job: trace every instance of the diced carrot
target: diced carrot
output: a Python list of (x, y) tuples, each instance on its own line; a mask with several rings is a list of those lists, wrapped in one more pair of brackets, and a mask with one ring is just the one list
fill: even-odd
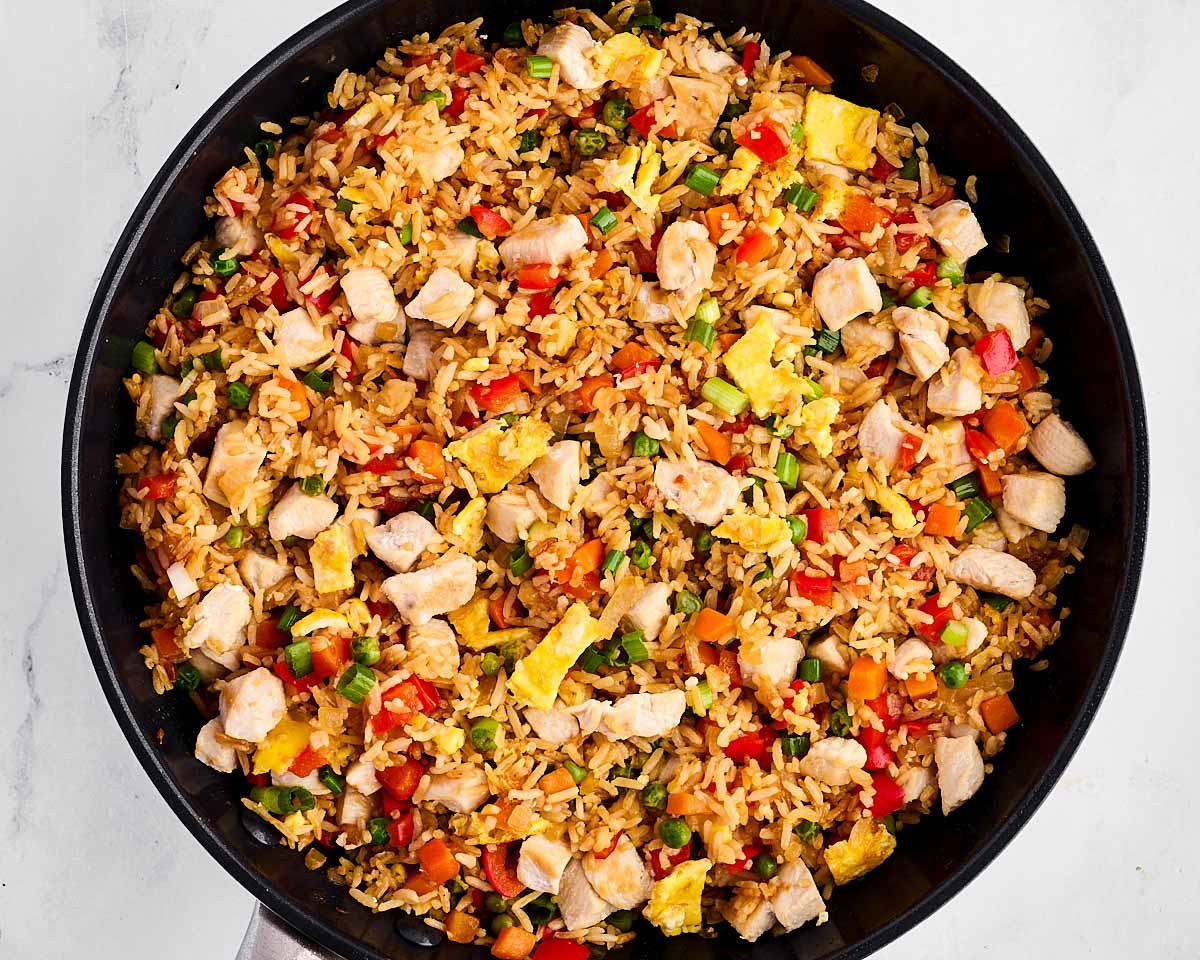
[(714, 461), (723, 466), (728, 463), (732, 455), (730, 438), (704, 421), (696, 421), (695, 426), (701, 441), (709, 455)]
[(989, 466), (984, 464), (977, 465), (977, 471), (980, 481), (981, 488), (986, 495), (990, 498), (999, 497), (1002, 493), (1002, 485), (999, 473)]
[(432, 892), (438, 889), (441, 885), (423, 872), (419, 871), (410, 875), (405, 882), (405, 889), (411, 890), (419, 895), (424, 895)]
[(442, 449), (436, 442), (426, 439), (421, 439), (413, 442), (408, 449), (407, 457), (417, 463), (413, 468), (414, 477), (426, 482), (437, 482), (445, 477), (445, 462)]
[(796, 72), (800, 79), (809, 84), (819, 86), (826, 86), (833, 83), (833, 77), (819, 65), (808, 56), (798, 55), (789, 58), (787, 62)]
[(679, 792), (670, 794), (667, 801), (667, 813), (673, 816), (684, 816), (702, 813), (707, 809), (703, 801), (691, 794)]
[(288, 390), (292, 401), (299, 409), (293, 414), (298, 422), (306, 420), (312, 414), (307, 398), (306, 388), (298, 380), (276, 375), (273, 380), (279, 385)]
[(850, 562), (843, 560), (839, 565), (839, 581), (843, 583), (853, 583), (860, 578), (868, 576), (868, 565), (866, 561), (860, 561)]
[(466, 944), (473, 942), (480, 926), (480, 922), (477, 918), (461, 909), (456, 909), (447, 916), (445, 922), (445, 929), (447, 937), (451, 942)]
[(732, 617), (710, 608), (703, 608), (695, 616), (692, 621), (692, 630), (695, 637), (700, 641), (719, 644), (723, 643), (732, 637), (736, 630), (736, 624)]
[(720, 669), (726, 673), (731, 688), (737, 688), (743, 686), (743, 680), (736, 652), (733, 648), (726, 648), (719, 651), (718, 665)]
[(584, 213), (578, 213), (574, 215), (583, 228), (585, 234), (590, 242), (592, 237), (592, 229), (590, 224), (588, 215)]
[(440, 839), (433, 839), (419, 848), (416, 853), (423, 872), (437, 884), (444, 884), (459, 874), (460, 865), (445, 842)]
[(726, 333), (718, 335), (717, 339), (721, 347), (722, 352), (726, 352), (740, 339), (741, 335), (736, 333)]
[(704, 214), (711, 242), (717, 245), (730, 224), (739, 222), (738, 210), (733, 204), (728, 203), (713, 208), (707, 209)]
[(497, 935), (491, 949), (491, 955), (501, 960), (522, 960), (529, 955), (537, 944), (537, 937), (532, 933), (519, 926), (503, 927)]
[(937, 536), (952, 537), (957, 536), (961, 510), (958, 506), (939, 503), (935, 503), (926, 508), (927, 516), (924, 529), (925, 534)]
[(1007, 694), (1003, 694), (980, 703), (980, 712), (990, 732), (997, 734), (1006, 730), (1018, 722), (1019, 717), (1015, 708)]
[(627, 344), (611, 357), (609, 364), (610, 369), (620, 372), (639, 364), (658, 359), (654, 353), (641, 344), (634, 342)]
[(1021, 356), (1018, 360), (1015, 368), (1018, 374), (1018, 387), (1021, 392), (1026, 391), (1038, 385), (1040, 379), (1032, 360), (1026, 356)]
[(701, 673), (704, 667), (717, 665), (719, 662), (719, 654), (716, 648), (712, 644), (704, 642), (697, 643), (696, 657), (699, 661), (699, 666), (692, 672)]
[(500, 593), (490, 598), (488, 606), (489, 617), (493, 625), (498, 629), (505, 629), (509, 626), (504, 613), (507, 597), (507, 593)]
[(565, 768), (559, 768), (543, 776), (538, 782), (539, 787), (548, 795), (559, 793), (576, 787), (575, 781), (570, 773)]
[(775, 240), (771, 235), (763, 232), (754, 232), (745, 237), (739, 245), (736, 254), (736, 261), (740, 264), (747, 266), (755, 266), (771, 255), (775, 247)]
[(406, 449), (412, 442), (420, 437), (423, 429), (421, 425), (417, 424), (395, 424), (390, 429), (396, 436), (396, 445), (397, 449)]
[(594, 412), (596, 408), (594, 404), (596, 394), (599, 389), (613, 386), (613, 379), (611, 375), (601, 373), (601, 375), (585, 377), (576, 392), (576, 408), (579, 413), (587, 413)]
[(612, 267), (614, 263), (614, 258), (607, 249), (603, 249), (598, 252), (590, 269), (590, 276), (594, 279), (598, 279), (606, 274)]
[(883, 692), (886, 682), (886, 669), (883, 664), (866, 656), (861, 656), (852, 666), (849, 676), (847, 688), (848, 696), (861, 701), (870, 700), (877, 697)]
[(937, 683), (933, 673), (918, 673), (909, 676), (905, 681), (905, 688), (910, 698), (914, 700), (930, 696), (937, 692)]
[(304, 750), (294, 759), (288, 768), (288, 771), (298, 777), (303, 778), (308, 776), (316, 770), (325, 765), (327, 761), (324, 756), (309, 746), (305, 746)]
[(605, 554), (605, 545), (602, 539), (596, 538), (577, 548), (568, 560), (559, 576), (561, 582), (569, 582), (574, 579), (573, 574), (576, 570), (584, 574), (596, 571), (602, 566)]
[(518, 380), (523, 390), (536, 395), (540, 395), (542, 391), (541, 385), (537, 383), (533, 372), (525, 369), (518, 369), (514, 374)]
[(1011, 403), (1001, 400), (983, 414), (983, 427), (985, 433), (1007, 453), (1012, 453), (1027, 429), (1027, 423), (1024, 417)]
[(153, 643), (161, 659), (174, 659), (182, 656), (182, 651), (176, 639), (176, 633), (174, 628), (166, 627), (152, 630), (151, 634)]
[(888, 211), (875, 204), (867, 194), (855, 193), (847, 201), (843, 210), (837, 217), (837, 222), (848, 232), (854, 234), (869, 233), (878, 226), (886, 227), (892, 222), (892, 216)]

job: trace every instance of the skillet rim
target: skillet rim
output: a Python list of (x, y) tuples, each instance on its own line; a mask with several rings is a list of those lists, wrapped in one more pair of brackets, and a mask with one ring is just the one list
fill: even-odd
[[(390, 6), (394, 0), (348, 0), (285, 39), (238, 78), (184, 135), (147, 187), (109, 257), (86, 318), (69, 385), (64, 426), (61, 483), (64, 538), (73, 597), (86, 645), (112, 713), (146, 773), (178, 818), (222, 868), (257, 899), (305, 936), (349, 958), (381, 956), (306, 909), (304, 903), (280, 891), (247, 865), (197, 810), (174, 780), (156, 745), (142, 732), (112, 656), (91, 597), (104, 583), (86, 569), (82, 546), (80, 454), (85, 401), (102, 343), (103, 320), (110, 311), (116, 279), (128, 270), (131, 252), (196, 151), (259, 83), (267, 82), (288, 61), (338, 34), (361, 15)], [(1018, 124), (967, 72), (934, 45), (885, 12), (861, 0), (821, 0), (893, 42), (944, 77), (1026, 161), (1064, 217), (1087, 264), (1088, 275), (1113, 330), (1126, 389), (1122, 394), (1132, 442), (1125, 454), (1130, 467), (1131, 537), (1126, 549), (1114, 613), (1095, 676), (1041, 778), (1030, 785), (1018, 806), (966, 861), (928, 895), (838, 955), (846, 960), (866, 957), (915, 926), (945, 904), (993, 861), (1038, 809), (1065, 770), (1092, 721), (1109, 684), (1126, 637), (1143, 565), (1149, 513), (1149, 445), (1144, 398), (1130, 335), (1113, 283), (1090, 233), (1058, 177)]]

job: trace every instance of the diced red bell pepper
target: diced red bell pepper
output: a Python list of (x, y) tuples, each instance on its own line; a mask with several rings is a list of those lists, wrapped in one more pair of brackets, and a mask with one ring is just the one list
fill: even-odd
[(427, 714), (435, 710), (441, 703), (441, 697), (436, 687), (430, 682), (419, 677), (412, 677), (405, 682), (412, 685), (415, 689), (418, 703), (422, 712)]
[(752, 759), (757, 761), (764, 769), (767, 765), (772, 745), (776, 737), (775, 732), (768, 727), (763, 727), (756, 731), (734, 739), (725, 748), (725, 754), (736, 763), (740, 764)]
[(327, 761), (324, 756), (307, 745), (304, 750), (294, 759), (288, 768), (289, 772), (300, 778), (306, 777), (316, 770), (325, 765)]
[[(643, 139), (648, 138), (656, 122), (655, 108), (657, 101), (655, 101), (636, 111), (628, 117), (628, 122), (639, 134)], [(671, 139), (677, 137), (676, 123), (673, 121), (657, 133), (661, 139)]]
[(652, 358), (634, 363), (620, 371), (620, 380), (626, 380), (648, 371), (657, 370), (661, 364), (661, 358)]
[(918, 609), (924, 613), (929, 614), (933, 619), (933, 623), (920, 625), (916, 628), (926, 639), (936, 643), (940, 643), (940, 636), (947, 623), (952, 619), (953, 611), (952, 605), (941, 607), (937, 606), (940, 594), (935, 593), (926, 599)]
[(877, 155), (877, 157), (869, 172), (871, 177), (877, 180), (882, 181), (886, 180), (894, 170), (899, 169), (891, 164), (881, 155)]
[(389, 821), (387, 828), (390, 845), (395, 848), (402, 850), (407, 850), (413, 838), (415, 830), (414, 811), (410, 808), (398, 817)]
[(927, 242), (927, 238), (916, 233), (900, 232), (895, 235), (895, 244), (896, 248), (899, 253), (905, 253), (915, 245), (923, 245)]
[(384, 454), (374, 457), (373, 459), (362, 465), (362, 469), (367, 472), (377, 475), (382, 475), (400, 470), (403, 466), (401, 459), (394, 454)]
[(906, 729), (907, 738), (910, 742), (921, 739), (928, 735), (930, 730), (939, 721), (935, 718), (928, 718), (930, 719), (905, 721), (904, 725)]
[(278, 269), (272, 268), (268, 273), (268, 277), (275, 277), (267, 295), (258, 298), (264, 307), (269, 304), (274, 306), (282, 314), (292, 303), (288, 294), (282, 275)]
[(340, 355), (347, 359), (349, 363), (348, 377), (351, 379), (355, 378), (357, 374), (354, 358), (352, 340), (348, 337), (344, 337), (339, 350)]
[(790, 137), (772, 124), (766, 121), (762, 121), (747, 128), (736, 140), (739, 145), (748, 149), (766, 163), (774, 163), (787, 154), (790, 144)]
[(725, 465), (725, 469), (729, 472), (736, 475), (744, 474), (748, 469), (750, 465), (750, 460), (748, 456), (743, 454), (738, 454), (730, 458)]
[(901, 704), (899, 698), (894, 698), (885, 691), (877, 697), (867, 701), (867, 704), (881, 721), (885, 731), (893, 731), (899, 728), (901, 720)]
[(509, 374), (483, 384), (477, 384), (471, 387), (470, 394), (479, 408), (490, 413), (502, 413), (512, 409), (522, 394), (521, 382), (515, 374)]
[(690, 859), (692, 848), (692, 840), (676, 850), (664, 847), (651, 853), (648, 858), (650, 870), (655, 880), (661, 880), (672, 872), (675, 866)]
[(974, 460), (980, 463), (987, 461), (990, 456), (1001, 451), (1000, 447), (985, 434), (978, 430), (966, 429), (965, 434), (965, 440), (968, 451)]
[(868, 808), (873, 816), (879, 818), (885, 817), (902, 808), (904, 804), (903, 795), (905, 791), (887, 773), (877, 772), (872, 775), (874, 790), (874, 797), (871, 804)]
[(614, 835), (610, 843), (604, 849), (594, 849), (592, 852), (593, 857), (598, 860), (605, 860), (614, 853), (620, 840), (624, 833), (624, 830), (618, 830)]
[(740, 872), (749, 870), (752, 864), (753, 858), (762, 851), (762, 847), (758, 845), (745, 845), (742, 849), (740, 858), (728, 866), (729, 872)]
[(381, 805), (384, 816), (390, 819), (409, 810), (412, 806), (411, 802), (405, 801), (398, 801), (392, 798), (385, 789), (381, 794)]
[(481, 419), (469, 411), (464, 409), (454, 422), (456, 426), (468, 430), (472, 429), (480, 423)]
[(743, 680), (739, 665), (736, 650), (726, 648), (721, 650), (718, 656), (718, 667), (727, 675), (730, 687), (735, 689), (743, 686)]
[(259, 622), (255, 628), (254, 639), (254, 645), (262, 649), (277, 649), (290, 642), (290, 635), (278, 629), (278, 617)]
[(902, 471), (909, 471), (915, 466), (921, 443), (917, 437), (906, 433), (901, 441), (897, 461), (897, 468)]
[(287, 197), (277, 209), (273, 221), (273, 230), (281, 239), (292, 240), (310, 233), (315, 222), (314, 205), (304, 194), (297, 192)]
[(792, 579), (794, 592), (798, 596), (806, 598), (817, 604), (824, 606), (830, 606), (832, 602), (832, 592), (833, 578), (828, 575), (810, 575), (800, 571), (793, 575)]
[(436, 709), (440, 702), (436, 689), (426, 681), (416, 677), (411, 677), (383, 695), (382, 710), (372, 718), (372, 731), (379, 736), (398, 725), (406, 722), (418, 713), (427, 714)]
[(906, 273), (905, 277), (910, 280), (917, 286), (931, 287), (935, 285), (937, 281), (936, 270), (936, 265), (931, 261), (924, 263), (917, 268)]
[(567, 583), (562, 586), (562, 592), (577, 599), (587, 601), (596, 596), (601, 591), (600, 575), (598, 571), (593, 570), (582, 574), (578, 583)]
[(424, 773), (424, 767), (419, 761), (410, 758), (398, 765), (389, 767), (377, 773), (377, 778), (387, 793), (389, 797), (398, 802), (404, 802), (409, 800), (415, 791)]
[(749, 41), (743, 46), (742, 61), (741, 65), (745, 75), (750, 76), (759, 57), (761, 49), (760, 43), (753, 41)]
[(870, 727), (864, 726), (860, 731), (857, 739), (866, 750), (867, 758), (864, 768), (870, 771), (883, 770), (894, 758), (894, 754), (888, 745), (886, 732)]
[(519, 269), (517, 277), (518, 288), (524, 290), (546, 290), (553, 289), (560, 280), (557, 269), (551, 265), (543, 263), (527, 265)]
[(662, 236), (662, 231), (658, 230), (652, 235), (649, 247), (640, 241), (633, 245), (633, 252), (639, 273), (646, 274), (657, 274), (657, 249)]
[(978, 339), (974, 345), (974, 349), (987, 373), (992, 376), (997, 376), (1015, 368), (1017, 364), (1017, 355), (1007, 330), (1000, 329), (986, 334)]
[(384, 620), (390, 619), (396, 612), (395, 607), (388, 601), (367, 600), (366, 603), (368, 610), (373, 616), (377, 616)]
[(322, 314), (327, 313), (338, 296), (339, 292), (338, 284), (335, 282), (332, 286), (319, 294), (307, 298)]
[(536, 319), (547, 315), (552, 312), (553, 306), (553, 293), (546, 291), (542, 291), (531, 296), (528, 300), (528, 310), (530, 319)]
[(471, 88), (467, 86), (454, 86), (452, 89), (451, 97), (447, 105), (443, 110), (443, 114), (453, 119), (459, 119), (464, 111), (466, 100), (470, 93)]
[(552, 935), (542, 941), (534, 951), (530, 960), (586, 960), (590, 955), (589, 948), (576, 940), (562, 939)]
[(174, 495), (178, 477), (176, 473), (170, 472), (150, 476), (143, 479), (138, 486), (139, 493), (147, 500), (158, 500), (170, 498)]
[(487, 239), (492, 240), (498, 237), (507, 235), (512, 229), (510, 222), (504, 217), (495, 211), (477, 204), (470, 207), (470, 214), (478, 229)]
[(483, 56), (471, 53), (462, 47), (455, 49), (453, 57), (453, 70), (458, 73), (463, 74), (480, 71), (486, 61)]
[(517, 875), (516, 870), (515, 844), (489, 844), (485, 847), (481, 857), (484, 871), (489, 883), (503, 898), (510, 899), (516, 897), (526, 888)]
[(835, 510), (828, 508), (812, 508), (802, 511), (807, 523), (807, 529), (806, 540), (818, 543), (824, 543), (830, 534), (836, 531), (838, 526), (838, 515)]
[(886, 355), (873, 360), (866, 368), (865, 373), (868, 378), (874, 378), (882, 376), (886, 371), (889, 361)]
[(299, 691), (306, 691), (316, 684), (321, 682), (323, 678), (317, 677), (313, 672), (298, 678), (294, 675), (284, 660), (281, 656), (272, 666), (272, 670), (279, 678)]
[(896, 543), (889, 553), (889, 557), (894, 559), (898, 566), (908, 566), (918, 551), (915, 547), (906, 542)]

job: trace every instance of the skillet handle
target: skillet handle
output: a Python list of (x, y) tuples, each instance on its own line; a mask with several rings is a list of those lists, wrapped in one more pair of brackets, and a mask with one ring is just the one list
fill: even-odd
[(338, 956), (318, 946), (305, 938), (259, 902), (255, 909), (235, 960), (341, 960)]

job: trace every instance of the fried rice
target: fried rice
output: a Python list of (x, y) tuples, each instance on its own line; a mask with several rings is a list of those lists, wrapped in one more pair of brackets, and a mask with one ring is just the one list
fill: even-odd
[(317, 113), (268, 124), (204, 202), (214, 230), (183, 253), (184, 269), (135, 350), (127, 386), (143, 441), (121, 457), (121, 524), (142, 538), (134, 571), (148, 593), (144, 655), (159, 693), (190, 696), (201, 716), (197, 760), (245, 780), (245, 805), (366, 909), (411, 911), (458, 942), (485, 944), (506, 960), (619, 945), (650, 923), (670, 935), (731, 925), (746, 939), (826, 920), (826, 899), (885, 860), (920, 816), (950, 815), (979, 789), (1018, 714), (1011, 699), (1014, 660), (1039, 657), (1061, 630), (1056, 588), (1082, 555), (1086, 532), (1063, 527), (1066, 477), (1088, 470), (1093, 460), (1046, 388), (1047, 308), (1024, 280), (970, 269), (987, 239), (956, 182), (938, 170), (920, 124), (835, 97), (817, 50), (794, 56), (743, 30), (726, 36), (685, 15), (666, 22), (629, 1), (608, 11), (562, 10), (558, 22), (514, 24), (494, 43), (472, 21), (389, 48), (367, 73), (342, 72)]

